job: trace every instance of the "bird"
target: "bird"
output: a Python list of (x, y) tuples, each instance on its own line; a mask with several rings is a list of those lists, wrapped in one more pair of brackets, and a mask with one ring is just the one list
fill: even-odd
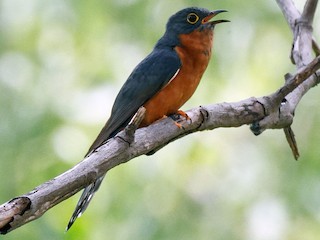
[[(125, 128), (139, 108), (142, 106), (146, 109), (145, 115), (139, 127), (144, 127), (149, 125), (165, 116), (176, 114), (187, 116), (184, 112), (179, 109), (194, 93), (208, 65), (212, 51), (214, 28), (218, 24), (230, 21), (227, 20), (212, 20), (216, 15), (228, 11), (224, 10), (217, 10), (211, 11), (205, 8), (193, 7), (188, 7), (177, 12), (170, 17), (167, 23), (165, 32), (155, 45), (151, 53), (148, 55), (137, 65), (129, 76), (117, 95), (112, 108), (110, 117), (87, 152), (86, 157), (90, 155), (94, 152), (108, 140)], [(95, 193), (98, 189), (105, 175), (103, 175), (87, 186), (84, 190), (71, 217), (66, 229), (67, 231), (71, 227), (77, 218), (81, 216), (86, 209)]]

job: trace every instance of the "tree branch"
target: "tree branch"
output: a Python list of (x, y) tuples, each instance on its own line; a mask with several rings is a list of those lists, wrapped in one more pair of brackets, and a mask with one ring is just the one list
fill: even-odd
[[(312, 35), (312, 27), (314, 16), (317, 6), (318, 0), (307, 0), (304, 7), (303, 13), (301, 15), (296, 8), (291, 0), (276, 0), (293, 33), (293, 41), (291, 55), (291, 61), (297, 66), (297, 70), (301, 69), (309, 63), (313, 59), (312, 54), (314, 50), (316, 56), (319, 56), (320, 50), (318, 45)], [(315, 73), (315, 76), (312, 76), (306, 81), (289, 94), (286, 98), (286, 100), (290, 105), (290, 109), (292, 114), (294, 114), (296, 108), (301, 99), (307, 91), (316, 85), (319, 81), (319, 74)], [(284, 128), (284, 132), (289, 145), (292, 151), (296, 160), (299, 156), (298, 149), (295, 138), (294, 133), (290, 126)]]
[[(277, 0), (278, 3), (294, 34), (293, 55), (294, 61), (297, 65), (297, 73), (293, 75), (287, 74), (284, 86), (269, 95), (258, 98), (253, 97), (239, 102), (215, 104), (196, 108), (186, 111), (191, 120), (182, 119), (180, 123), (182, 127), (178, 129), (171, 118), (165, 118), (145, 128), (135, 130), (137, 125), (143, 116), (143, 107), (132, 121), (130, 126), (108, 141), (96, 151), (68, 171), (37, 187), (30, 192), (9, 201), (0, 206), (0, 233), (5, 234), (41, 216), (49, 209), (73, 195), (117, 165), (124, 163), (140, 155), (151, 154), (175, 140), (197, 131), (210, 130), (221, 127), (238, 127), (244, 125), (251, 124), (251, 130), (257, 135), (266, 129), (277, 128), (282, 128), (291, 130), (290, 126), (293, 120), (295, 108), (305, 93), (320, 81), (320, 55), (312, 60), (312, 30), (311, 26), (315, 9), (317, 4), (317, 0), (308, 0), (304, 9), (302, 17), (290, 0)], [(293, 131), (288, 131), (290, 141), (295, 144), (292, 148), (296, 147)], [(306, 21), (302, 25), (300, 17)]]

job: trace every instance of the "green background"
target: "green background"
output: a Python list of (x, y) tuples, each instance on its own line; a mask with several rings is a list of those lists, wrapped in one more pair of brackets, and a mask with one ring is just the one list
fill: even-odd
[[(80, 161), (108, 117), (115, 95), (132, 70), (151, 50), (156, 41), (162, 36), (167, 19), (173, 13), (187, 6), (197, 6), (213, 9), (226, 9), (230, 12), (218, 16), (232, 22), (216, 26), (214, 55), (196, 93), (183, 109), (219, 102), (237, 101), (253, 96), (257, 97), (269, 94), (282, 86), (284, 73), (296, 71), (289, 59), (292, 35), (275, 1), (228, 0), (204, 1), (89, 0), (0, 0), (0, 203), (29, 191), (38, 185), (69, 169)], [(268, 130), (258, 137), (254, 136), (247, 126), (229, 129), (219, 129), (194, 134), (174, 142), (150, 157), (143, 156), (111, 170), (87, 211), (66, 234), (64, 230), (78, 199), (79, 194), (53, 208), (40, 218), (0, 238), (5, 239), (53, 239), (115, 239), (196, 239), (303, 240), (316, 239), (320, 236), (320, 106), (318, 100), (319, 89), (315, 88), (308, 92), (298, 107), (293, 127), (296, 135), (301, 155), (299, 162), (294, 160), (281, 130)], [(320, 40), (319, 11), (315, 21), (315, 36)], [(301, 10), (302, 0), (297, 3)]]

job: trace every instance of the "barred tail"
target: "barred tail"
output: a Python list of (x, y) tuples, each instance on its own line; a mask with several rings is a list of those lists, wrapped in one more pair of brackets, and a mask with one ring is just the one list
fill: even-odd
[(82, 215), (88, 206), (91, 200), (95, 193), (99, 188), (105, 176), (104, 174), (103, 176), (99, 178), (94, 182), (87, 186), (84, 190), (81, 196), (73, 213), (66, 228), (66, 231), (68, 231), (76, 220), (76, 219)]

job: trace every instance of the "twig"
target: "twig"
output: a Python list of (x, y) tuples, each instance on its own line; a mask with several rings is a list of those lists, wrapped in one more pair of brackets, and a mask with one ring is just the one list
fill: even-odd
[(288, 142), (291, 149), (294, 157), (296, 161), (297, 159), (298, 161), (299, 156), (300, 156), (296, 141), (295, 137), (294, 132), (293, 132), (291, 127), (286, 127), (288, 128), (284, 128), (284, 131), (287, 141)]
[(311, 26), (313, 22), (314, 17), (317, 6), (318, 0), (307, 0), (305, 5), (304, 8), (303, 12), (301, 16), (301, 20), (305, 21), (307, 24)]

